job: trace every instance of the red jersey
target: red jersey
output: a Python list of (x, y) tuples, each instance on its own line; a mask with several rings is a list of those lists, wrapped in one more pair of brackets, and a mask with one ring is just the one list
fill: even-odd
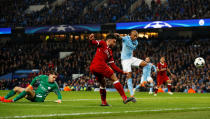
[[(165, 69), (167, 69), (168, 66), (167, 65), (164, 61), (163, 65), (160, 61), (157, 65), (158, 70)], [(163, 71), (159, 71), (157, 72), (157, 76), (167, 76), (167, 70)]]
[(99, 40), (93, 40), (89, 42), (92, 42), (90, 43), (97, 46), (97, 50), (95, 55), (91, 63), (91, 65), (107, 65), (107, 63), (116, 71), (120, 73), (123, 73), (123, 71), (114, 64), (114, 60), (111, 48), (109, 48), (105, 41)]

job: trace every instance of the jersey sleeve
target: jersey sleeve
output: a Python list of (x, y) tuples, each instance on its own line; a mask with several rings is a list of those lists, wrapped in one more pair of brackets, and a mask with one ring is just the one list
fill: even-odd
[(96, 46), (99, 47), (104, 45), (105, 43), (105, 41), (101, 40), (91, 40), (90, 42), (91, 44)]
[(157, 67), (157, 69), (160, 70), (160, 67), (158, 62)]
[(154, 72), (157, 72), (156, 66), (154, 65), (151, 66), (154, 68)]
[(56, 81), (56, 85), (54, 89), (55, 90), (53, 90), (58, 97), (59, 100), (63, 99), (62, 98), (62, 96), (58, 85)]
[(109, 61), (108, 63), (110, 64), (111, 68), (120, 73), (123, 74), (123, 72), (120, 68), (115, 65), (114, 61), (113, 56), (112, 56)]
[(36, 76), (32, 81), (30, 84), (32, 87), (36, 82), (38, 80), (40, 80), (46, 76), (43, 75), (38, 75), (40, 76)]
[(122, 36), (122, 40), (124, 43), (127, 39), (125, 35), (123, 38)]

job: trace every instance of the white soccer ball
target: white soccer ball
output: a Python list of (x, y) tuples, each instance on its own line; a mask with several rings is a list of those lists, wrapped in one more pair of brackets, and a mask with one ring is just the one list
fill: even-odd
[(201, 57), (199, 57), (195, 59), (194, 64), (197, 68), (200, 68), (204, 66), (205, 64), (205, 60)]

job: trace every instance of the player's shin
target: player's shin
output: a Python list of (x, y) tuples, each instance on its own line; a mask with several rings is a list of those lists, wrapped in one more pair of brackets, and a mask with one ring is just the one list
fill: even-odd
[(127, 81), (128, 88), (130, 92), (130, 96), (133, 97), (134, 95), (133, 89), (132, 78), (129, 78)]
[(17, 93), (13, 90), (12, 90), (3, 98), (7, 99), (15, 95)]
[(168, 88), (168, 92), (171, 92), (171, 83), (168, 83), (167, 88)]
[(106, 89), (102, 87), (100, 87), (100, 92), (102, 104), (106, 105), (107, 104), (106, 99)]
[(123, 91), (123, 87), (118, 80), (116, 82), (115, 80), (113, 84), (116, 89), (121, 96), (123, 100), (126, 100), (127, 99), (127, 95), (126, 97), (124, 90)]
[(153, 88), (154, 84), (152, 83), (150, 83), (150, 91), (148, 92), (153, 92)]
[(158, 87), (155, 87), (155, 93), (156, 95), (158, 91)]
[(14, 102), (22, 98), (27, 95), (27, 92), (25, 90), (22, 92), (17, 96), (13, 99)]

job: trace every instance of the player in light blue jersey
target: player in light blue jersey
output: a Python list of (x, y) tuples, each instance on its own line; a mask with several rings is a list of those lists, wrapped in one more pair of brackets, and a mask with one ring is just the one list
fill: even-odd
[(151, 76), (151, 71), (153, 67), (154, 71), (153, 74), (157, 72), (155, 65), (154, 66), (151, 62), (150, 64), (150, 58), (148, 57), (144, 60), (148, 63), (147, 64), (143, 69), (143, 74), (142, 75), (140, 84), (136, 86), (136, 88), (134, 90), (135, 93), (135, 90), (142, 86), (143, 87), (144, 87), (146, 83), (150, 83), (150, 89), (149, 94), (153, 94), (153, 88), (154, 84), (153, 80)]
[(132, 78), (132, 73), (131, 66), (139, 67), (141, 66), (143, 67), (147, 65), (148, 64), (144, 61), (135, 57), (133, 57), (133, 53), (136, 48), (138, 44), (137, 37), (138, 39), (138, 32), (136, 30), (132, 30), (130, 34), (131, 35), (129, 35), (122, 37), (122, 47), (121, 58), (121, 62), (123, 70), (124, 71), (129, 72), (129, 73), (126, 78), (129, 91), (130, 91), (130, 96), (133, 97), (134, 97), (133, 87)]

